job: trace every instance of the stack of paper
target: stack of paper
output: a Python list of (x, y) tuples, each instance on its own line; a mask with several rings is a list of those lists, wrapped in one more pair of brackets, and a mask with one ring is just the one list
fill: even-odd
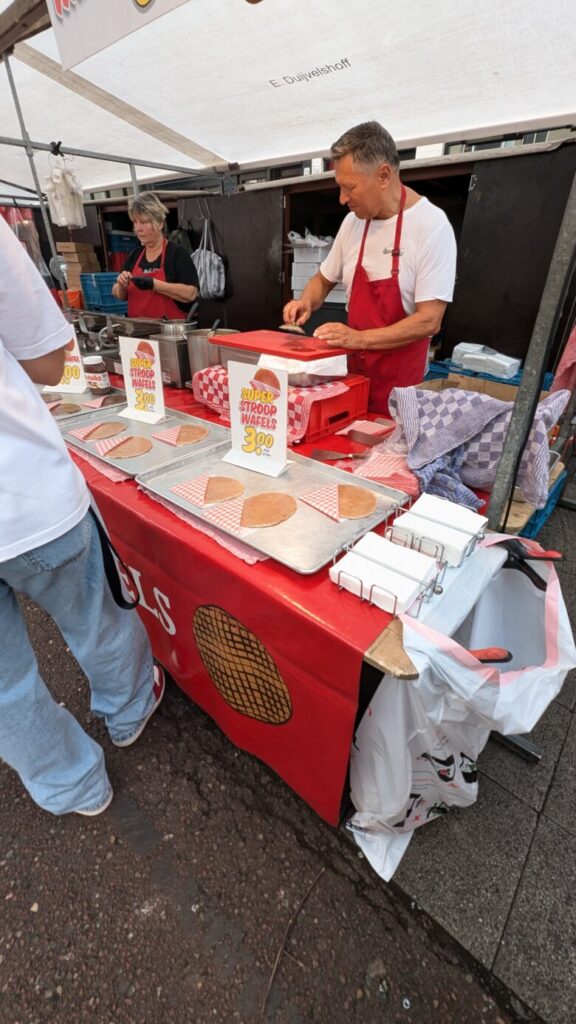
[(361, 539), (341, 560), (330, 568), (329, 573), (333, 582), (355, 594), (364, 598), (387, 612), (399, 614), (409, 608), (422, 591), (425, 584), (432, 580), (438, 569), (433, 558), (393, 543), (372, 532), (368, 532)]
[(348, 372), (346, 355), (339, 355), (308, 361), (297, 360), (266, 354), (262, 354), (258, 361), (259, 367), (264, 367), (271, 370), (284, 370), (291, 374), (308, 374), (318, 376), (328, 376), (333, 377), (346, 376)]
[(442, 547), (442, 559), (452, 566), (459, 565), (473, 537), (482, 532), (488, 521), (487, 518), (462, 506), (433, 495), (423, 494), (412, 506), (409, 511), (397, 517), (394, 521), (394, 527), (421, 541), (423, 549), (431, 551), (433, 545), (424, 543), (429, 541)]

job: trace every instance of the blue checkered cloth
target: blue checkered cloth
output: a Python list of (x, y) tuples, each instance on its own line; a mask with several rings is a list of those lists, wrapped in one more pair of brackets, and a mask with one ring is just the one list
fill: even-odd
[[(463, 459), (451, 460), (449, 465), (450, 475), (456, 474), (465, 486), (491, 490), (509, 425), (513, 405), (480, 393), (450, 388), (438, 393), (412, 387), (393, 389), (389, 401), (390, 414), (401, 427), (407, 447), (407, 465), (416, 472), (462, 447), (464, 451)], [(545, 506), (548, 495), (549, 450), (547, 433), (560, 417), (570, 397), (570, 391), (560, 391), (552, 394), (539, 404), (522, 460), (517, 482), (526, 500), (539, 509)]]

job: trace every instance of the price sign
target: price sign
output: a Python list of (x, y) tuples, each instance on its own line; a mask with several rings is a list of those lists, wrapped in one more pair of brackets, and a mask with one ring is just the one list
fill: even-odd
[(65, 359), (62, 378), (60, 382), (54, 386), (44, 386), (43, 392), (56, 392), (60, 393), (71, 392), (76, 394), (86, 392), (88, 388), (77, 338), (72, 325), (69, 330), (73, 336), (65, 347)]
[(223, 460), (273, 477), (279, 476), (287, 468), (287, 372), (279, 370), (273, 371), (251, 364), (228, 362), (231, 430), (232, 447)]
[(162, 377), (158, 342), (151, 340), (120, 337), (120, 352), (128, 407), (117, 415), (150, 423), (158, 423), (165, 415)]

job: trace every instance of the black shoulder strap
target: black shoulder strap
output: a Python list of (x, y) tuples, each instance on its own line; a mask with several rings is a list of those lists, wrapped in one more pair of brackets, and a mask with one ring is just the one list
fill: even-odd
[(136, 595), (138, 591), (132, 574), (114, 547), (106, 531), (94, 509), (89, 509), (97, 529), (101, 545), (105, 572), (111, 592), (116, 603), (120, 608), (128, 610), (136, 608), (140, 601), (139, 595), (132, 601), (127, 601), (124, 596), (120, 577), (115, 559), (120, 565), (133, 585)]

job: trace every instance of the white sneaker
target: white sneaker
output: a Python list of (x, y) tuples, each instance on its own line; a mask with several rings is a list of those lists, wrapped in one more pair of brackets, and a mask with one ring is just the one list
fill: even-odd
[(96, 816), (104, 812), (109, 806), (112, 801), (114, 794), (111, 787), (109, 792), (102, 804), (94, 808), (77, 810), (74, 813), (89, 817)]
[(125, 739), (119, 740), (111, 739), (114, 745), (121, 748), (130, 746), (138, 739), (144, 730), (148, 722), (159, 706), (163, 698), (165, 691), (165, 674), (162, 668), (155, 664), (154, 667), (154, 674), (153, 691), (155, 702), (149, 712), (132, 735)]

